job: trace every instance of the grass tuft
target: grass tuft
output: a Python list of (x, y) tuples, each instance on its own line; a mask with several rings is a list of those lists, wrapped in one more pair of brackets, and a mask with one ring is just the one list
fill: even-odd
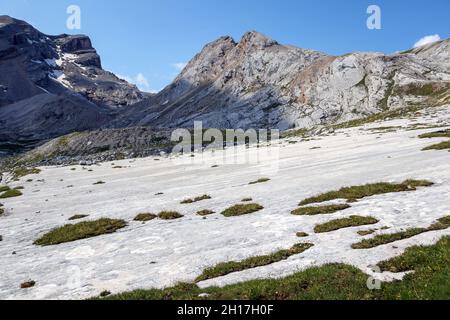
[(200, 211), (199, 212), (198, 210), (197, 215), (201, 216), (205, 216), (214, 214), (215, 212), (211, 210), (202, 210)]
[(260, 183), (264, 183), (269, 181), (272, 179), (266, 178), (261, 178), (255, 181), (250, 182), (249, 185), (259, 184)]
[(350, 208), (351, 208), (351, 206), (347, 204), (340, 204), (338, 205), (321, 206), (315, 207), (305, 207), (299, 208), (291, 212), (291, 214), (296, 215), (306, 215), (310, 216), (324, 214), (329, 214), (344, 210)]
[(313, 244), (307, 243), (301, 243), (295, 245), (291, 248), (287, 250), (281, 250), (269, 255), (253, 257), (237, 262), (233, 261), (229, 262), (221, 263), (213, 267), (207, 269), (195, 280), (198, 282), (226, 275), (232, 273), (254, 268), (264, 266), (287, 259), (292, 256), (299, 254), (307, 250), (313, 246)]
[(304, 232), (298, 232), (297, 231), (296, 236), (300, 238), (307, 237), (310, 235)]
[(254, 200), (251, 198), (244, 198), (240, 201), (243, 202), (250, 202)]
[(55, 229), (49, 232), (34, 242), (35, 245), (46, 246), (60, 244), (93, 237), (105, 234), (113, 233), (127, 225), (125, 221), (112, 219), (103, 218), (95, 221), (83, 222), (75, 224), (69, 224)]
[(142, 214), (138, 214), (134, 219), (134, 221), (136, 221), (145, 222), (150, 221), (157, 218), (157, 215), (150, 213), (140, 213)]
[(449, 141), (445, 141), (440, 143), (429, 146), (421, 150), (424, 150), (422, 151), (437, 150), (443, 150), (450, 149), (450, 139)]
[(205, 200), (207, 200), (211, 199), (211, 196), (205, 194), (205, 195), (200, 196), (192, 199), (186, 199), (182, 201), (181, 200), (181, 204), (189, 204)]
[(450, 130), (443, 130), (441, 131), (433, 132), (420, 135), (419, 138), (423, 139), (434, 138), (439, 138), (443, 137), (446, 138), (450, 138)]
[(1, 194), (0, 195), (0, 199), (10, 198), (17, 197), (22, 195), (22, 192), (18, 190), (14, 189), (9, 189), (11, 190), (6, 191)]
[(320, 224), (315, 227), (314, 231), (317, 233), (324, 233), (350, 227), (354, 227), (366, 225), (371, 225), (380, 222), (376, 219), (371, 217), (353, 216), (348, 217), (350, 218), (345, 218), (333, 220), (326, 223)]
[(69, 218), (68, 220), (70, 221), (82, 219), (87, 217), (90, 215), (82, 215), (78, 214), (76, 215), (75, 215)]
[(358, 186), (346, 187), (339, 189), (341, 190), (327, 192), (304, 200), (300, 202), (300, 206), (315, 203), (319, 203), (339, 199), (344, 199), (352, 201), (376, 195), (389, 193), (411, 191), (415, 191), (417, 187), (428, 187), (433, 185), (433, 183), (426, 180), (407, 180), (401, 183), (377, 183)]
[(0, 192), (5, 192), (10, 190), (10, 187), (6, 186), (0, 186)]
[(177, 212), (173, 211), (163, 211), (158, 214), (158, 218), (162, 219), (163, 220), (171, 220), (178, 219), (184, 217), (184, 216)]
[(14, 180), (16, 180), (26, 176), (29, 175), (35, 174), (39, 174), (41, 171), (40, 169), (36, 168), (21, 167), (17, 167), (12, 170), (12, 175)]
[(34, 287), (36, 284), (36, 282), (31, 280), (26, 282), (25, 282), (20, 285), (21, 290), (22, 289), (26, 289)]
[(427, 228), (411, 228), (401, 232), (389, 234), (384, 234), (378, 235), (370, 239), (365, 239), (357, 243), (352, 245), (352, 249), (368, 249), (387, 244), (391, 243), (405, 239), (411, 238), (420, 234), (432, 231), (444, 230), (450, 228), (450, 216), (447, 216), (440, 219), (435, 223)]
[(261, 210), (265, 208), (264, 207), (258, 204), (254, 203), (250, 204), (242, 204), (236, 205), (225, 210), (220, 214), (224, 215), (226, 217), (240, 216), (253, 213)]

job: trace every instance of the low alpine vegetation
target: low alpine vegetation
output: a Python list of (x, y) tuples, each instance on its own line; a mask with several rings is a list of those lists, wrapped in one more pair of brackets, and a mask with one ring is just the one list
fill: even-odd
[(10, 187), (6, 186), (0, 186), (0, 192), (5, 192), (10, 190)]
[(450, 149), (450, 139), (449, 141), (445, 141), (437, 144), (432, 145), (423, 149), (423, 151), (436, 150), (443, 150)]
[(177, 212), (173, 211), (163, 211), (158, 214), (158, 218), (162, 219), (163, 220), (171, 220), (178, 219), (184, 217), (184, 216)]
[(439, 131), (430, 133), (423, 134), (418, 137), (422, 139), (433, 138), (450, 138), (450, 130), (441, 130), (443, 131)]
[(310, 216), (324, 214), (330, 214), (350, 208), (351, 206), (347, 204), (340, 204), (336, 205), (321, 206), (313, 207), (305, 207), (299, 208), (291, 212), (294, 215), (306, 215)]
[(264, 207), (260, 205), (255, 203), (250, 203), (252, 204), (242, 204), (236, 205), (225, 210), (221, 213), (223, 216), (227, 217), (240, 216), (253, 213), (261, 210), (265, 208)]
[(288, 259), (290, 257), (301, 253), (307, 250), (314, 245), (310, 243), (301, 243), (295, 245), (291, 248), (286, 250), (281, 250), (276, 252), (269, 255), (253, 257), (237, 262), (233, 261), (231, 262), (221, 263), (213, 267), (207, 269), (195, 280), (198, 282), (226, 275), (231, 273), (245, 270), (268, 265), (277, 262)]
[(304, 232), (297, 232), (296, 236), (300, 238), (308, 237), (310, 235)]
[(26, 289), (34, 287), (36, 284), (36, 282), (32, 280), (28, 281), (27, 281), (21, 284), (20, 287), (22, 289)]
[(377, 183), (358, 186), (346, 187), (339, 189), (341, 190), (327, 192), (304, 200), (300, 203), (300, 206), (316, 203), (320, 203), (338, 199), (345, 199), (349, 201), (357, 200), (376, 195), (398, 192), (415, 191), (419, 187), (428, 187), (433, 185), (432, 182), (425, 180), (407, 180), (401, 183)]
[(199, 212), (198, 210), (197, 215), (201, 216), (205, 216), (214, 214), (215, 212), (211, 210), (202, 210), (200, 211)]
[(2, 193), (0, 193), (0, 199), (10, 198), (17, 197), (22, 195), (22, 192), (20, 190), (14, 189), (10, 189), (6, 191), (5, 191)]
[(440, 219), (435, 223), (427, 228), (414, 228), (408, 229), (404, 231), (396, 233), (378, 235), (370, 239), (365, 239), (357, 243), (352, 245), (352, 249), (368, 249), (387, 244), (391, 243), (405, 239), (411, 238), (420, 234), (432, 231), (444, 230), (450, 228), (450, 216), (447, 216)]
[(140, 213), (142, 214), (138, 214), (134, 219), (134, 221), (145, 222), (150, 221), (157, 218), (158, 216), (154, 214), (150, 213)]
[[(383, 271), (415, 271), (408, 274), (400, 281), (383, 283), (380, 290), (368, 290), (367, 285), (368, 275), (357, 268), (342, 264), (330, 264), (319, 267), (310, 268), (287, 277), (276, 279), (252, 280), (222, 287), (199, 288), (196, 284), (179, 284), (173, 287), (163, 289), (137, 290), (108, 297), (107, 299), (116, 300), (161, 300), (165, 299), (178, 300), (199, 300), (203, 299), (214, 300), (445, 300), (449, 300), (448, 281), (450, 270), (450, 237), (445, 237), (435, 245), (427, 247), (414, 247), (409, 249), (401, 256), (379, 264)], [(206, 292), (206, 296), (199, 295)]]
[(49, 232), (34, 242), (35, 245), (46, 246), (55, 245), (79, 240), (99, 236), (105, 234), (109, 234), (113, 233), (127, 225), (125, 221), (121, 220), (103, 218), (95, 221), (83, 222), (75, 224), (69, 224), (55, 229)]
[(36, 168), (21, 167), (17, 167), (12, 170), (12, 175), (14, 180), (17, 180), (28, 175), (31, 175), (38, 174), (42, 171), (40, 169)]
[(345, 218), (333, 220), (326, 223), (317, 225), (314, 230), (317, 233), (324, 233), (333, 231), (345, 228), (376, 224), (376, 223), (380, 222), (376, 219), (371, 217), (353, 216), (348, 217), (350, 218)]
[(94, 185), (101, 185), (106, 183), (103, 181), (98, 181), (93, 184)]
[(260, 183), (264, 183), (270, 181), (270, 179), (268, 178), (261, 178), (255, 181), (250, 182), (249, 185), (259, 184)]
[(186, 199), (182, 201), (181, 200), (181, 204), (189, 204), (205, 200), (207, 200), (211, 199), (211, 196), (205, 194), (205, 195), (200, 196), (192, 199)]
[(251, 198), (244, 198), (240, 201), (243, 202), (250, 202), (254, 200)]
[(88, 217), (90, 215), (84, 215), (78, 214), (76, 215), (75, 215), (71, 217), (68, 219), (69, 221), (78, 220)]

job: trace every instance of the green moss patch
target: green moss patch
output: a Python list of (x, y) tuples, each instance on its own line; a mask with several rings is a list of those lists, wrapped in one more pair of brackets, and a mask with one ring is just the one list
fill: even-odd
[(0, 199), (10, 198), (17, 197), (22, 195), (22, 192), (18, 190), (14, 189), (10, 189), (10, 190), (4, 192), (0, 194)]
[(75, 215), (71, 217), (68, 219), (69, 221), (78, 220), (88, 217), (90, 215), (84, 215), (78, 214), (76, 215)]
[(299, 208), (291, 212), (294, 215), (308, 215), (308, 216), (324, 214), (330, 214), (350, 208), (351, 206), (347, 204), (341, 204), (337, 205), (322, 206), (312, 207), (305, 207)]
[(140, 213), (142, 214), (138, 214), (134, 219), (134, 221), (136, 221), (145, 222), (150, 221), (157, 218), (158, 216), (154, 214), (150, 213)]
[(69, 224), (55, 229), (49, 232), (34, 242), (35, 245), (46, 246), (60, 244), (93, 237), (100, 236), (100, 235), (113, 233), (127, 225), (125, 221), (121, 220), (103, 218), (95, 221), (83, 222), (75, 224)]
[(434, 144), (423, 149), (423, 151), (436, 150), (443, 150), (450, 149), (450, 139), (449, 141), (445, 141), (437, 144)]
[(184, 216), (177, 212), (173, 211), (163, 211), (158, 214), (158, 218), (162, 219), (163, 220), (171, 220), (178, 219), (184, 217)]
[(365, 239), (357, 243), (352, 245), (352, 249), (368, 249), (387, 244), (391, 243), (405, 239), (411, 238), (420, 234), (432, 231), (444, 230), (450, 227), (450, 216), (439, 219), (439, 220), (428, 228), (411, 228), (401, 232), (389, 234), (378, 235), (370, 239)]
[(201, 216), (205, 216), (214, 214), (215, 212), (211, 210), (202, 210), (200, 211), (199, 212), (198, 210), (197, 215)]
[(40, 169), (36, 168), (21, 167), (17, 167), (12, 170), (12, 175), (14, 180), (15, 180), (19, 179), (28, 175), (38, 174), (42, 171)]
[(225, 210), (220, 214), (224, 215), (226, 217), (240, 216), (253, 213), (261, 210), (265, 208), (264, 207), (260, 205), (255, 203), (250, 203), (252, 204), (242, 204), (236, 205)]
[(253, 268), (264, 266), (280, 261), (285, 260), (294, 255), (299, 254), (307, 250), (313, 246), (313, 244), (307, 243), (298, 244), (287, 250), (281, 250), (269, 255), (253, 257), (237, 262), (233, 261), (231, 262), (221, 263), (213, 267), (207, 269), (195, 280), (198, 282), (226, 275), (231, 273)]
[(353, 216), (348, 217), (350, 218), (345, 218), (333, 220), (326, 223), (320, 224), (315, 227), (314, 230), (317, 233), (324, 233), (333, 231), (345, 228), (361, 226), (366, 225), (371, 225), (380, 222), (376, 219), (371, 217)]
[(422, 139), (433, 138), (439, 138), (443, 137), (446, 138), (450, 138), (450, 130), (443, 130), (439, 131), (430, 133), (423, 134), (418, 137)]
[(341, 190), (327, 192), (304, 200), (300, 202), (300, 206), (315, 203), (319, 203), (339, 199), (345, 199), (351, 201), (360, 199), (376, 195), (389, 193), (411, 191), (415, 191), (419, 187), (428, 187), (433, 185), (433, 183), (425, 180), (407, 180), (401, 183), (377, 183), (358, 186), (346, 187), (339, 189)]
[(182, 201), (181, 200), (181, 204), (189, 204), (205, 200), (207, 200), (211, 199), (211, 196), (204, 194), (206, 195), (204, 195), (190, 199), (186, 199)]
[(249, 185), (259, 184), (260, 183), (264, 183), (269, 181), (272, 179), (266, 178), (261, 178), (255, 181), (250, 182)]

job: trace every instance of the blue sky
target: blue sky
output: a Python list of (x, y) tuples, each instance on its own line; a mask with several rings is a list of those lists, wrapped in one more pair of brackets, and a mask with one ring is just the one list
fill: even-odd
[[(0, 14), (7, 14), (27, 21), (46, 34), (83, 33), (89, 35), (102, 58), (104, 68), (137, 82), (141, 88), (149, 91), (160, 90), (176, 76), (181, 66), (199, 52), (204, 45), (223, 35), (231, 35), (238, 41), (245, 31), (256, 30), (269, 36), (281, 43), (295, 45), (299, 47), (315, 49), (332, 54), (343, 54), (354, 51), (377, 51), (389, 53), (410, 48), (421, 38), (428, 35), (438, 35), (442, 38), (450, 38), (450, 0), (341, 0), (161, 0), (0, 0)], [(373, 3), (382, 9), (382, 30), (370, 30), (366, 27), (367, 7)], [(75, 32), (66, 28), (67, 7), (74, 4), (81, 8), (81, 30)]]

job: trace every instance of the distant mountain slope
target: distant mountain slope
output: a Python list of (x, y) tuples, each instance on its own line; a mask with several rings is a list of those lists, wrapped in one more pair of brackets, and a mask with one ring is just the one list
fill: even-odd
[(25, 22), (6, 16), (0, 16), (0, 136), (7, 141), (0, 141), (0, 145), (4, 144), (44, 139), (79, 130), (99, 128), (109, 121), (120, 107), (128, 106), (141, 100), (148, 95), (141, 92), (134, 86), (106, 71), (102, 70), (100, 58), (92, 46), (89, 38), (81, 35), (77, 36), (62, 35), (58, 36), (48, 36), (38, 31)]
[(281, 45), (257, 32), (248, 32), (238, 44), (231, 37), (223, 37), (207, 45), (187, 66), (174, 82), (157, 95), (125, 111), (117, 121), (116, 125), (146, 125), (167, 127), (192, 126), (193, 120), (202, 120), (207, 127), (233, 128), (266, 127), (275, 127), (283, 130), (295, 127), (307, 127), (351, 120), (389, 109), (403, 107), (413, 104), (441, 104), (449, 101), (450, 75), (450, 39), (404, 53), (385, 55), (378, 53), (353, 53), (337, 57), (310, 50)]

